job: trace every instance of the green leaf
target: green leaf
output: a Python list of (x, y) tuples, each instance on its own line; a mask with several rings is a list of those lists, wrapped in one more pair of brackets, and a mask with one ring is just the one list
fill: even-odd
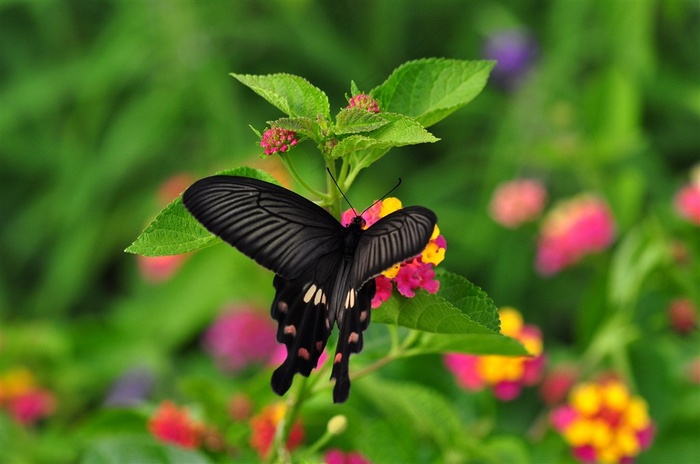
[(81, 461), (82, 464), (113, 464), (124, 463), (157, 464), (181, 463), (186, 464), (207, 464), (211, 462), (203, 453), (174, 446), (168, 446), (155, 442), (153, 438), (143, 435), (122, 435), (94, 441), (85, 453)]
[(290, 130), (306, 136), (316, 141), (320, 140), (320, 129), (318, 123), (313, 119), (306, 117), (297, 117), (295, 118), (282, 118), (272, 121), (267, 121), (268, 125), (281, 128), (281, 129)]
[(408, 298), (401, 296), (395, 295), (372, 312), (372, 321), (381, 323), (397, 325), (416, 330), (440, 334), (495, 334), (498, 333), (474, 321), (463, 311), (440, 296), (427, 293), (423, 290), (419, 290), (413, 298)]
[(420, 340), (418, 348), (421, 353), (435, 353), (458, 352), (474, 354), (487, 354), (520, 356), (528, 354), (519, 342), (513, 339), (499, 334), (500, 324), (496, 306), (483, 290), (457, 274), (442, 271), (437, 274), (441, 284), (438, 294), (433, 295), (421, 290), (411, 299), (395, 295), (372, 312), (372, 322), (392, 324), (426, 332)]
[(465, 278), (457, 274), (438, 269), (436, 273), (436, 277), (440, 282), (440, 288), (437, 294), (465, 312), (471, 319), (480, 324), (485, 326), (495, 332), (500, 332), (500, 321), (495, 304), (483, 290)]
[(330, 119), (330, 107), (327, 96), (325, 93), (301, 77), (288, 74), (254, 75), (247, 75), (231, 73), (232, 76), (264, 98), (270, 103), (292, 118), (299, 117), (305, 117), (315, 120), (321, 114), (326, 120)]
[(424, 126), (428, 127), (443, 119), (453, 112), (467, 104), (481, 92), (495, 63), (491, 61), (474, 61), (428, 58), (405, 63), (394, 71), (385, 82), (373, 90), (372, 94), (380, 103), (382, 111), (401, 113), (413, 117)]
[(417, 431), (420, 435), (429, 437), (437, 443), (443, 449), (451, 447), (461, 436), (463, 432), (459, 415), (449, 400), (436, 391), (421, 385), (381, 380), (378, 376), (374, 375), (363, 378), (357, 382), (356, 386), (371, 403), (381, 411), (395, 423), (409, 424), (411, 430)]
[(477, 355), (525, 356), (529, 355), (526, 349), (516, 340), (512, 338), (498, 334), (466, 334), (462, 335), (444, 334), (424, 334), (417, 347), (421, 354), (463, 353)]
[[(131, 253), (152, 257), (179, 254), (197, 250), (217, 243), (220, 239), (209, 232), (191, 216), (182, 203), (182, 199), (180, 196), (159, 213), (155, 220), (149, 225), (125, 251)], [(247, 167), (241, 167), (218, 172), (219, 175), (226, 175), (250, 177), (273, 183), (278, 183), (271, 175), (263, 171)]]
[(382, 113), (382, 117), (390, 123), (364, 136), (350, 136), (351, 140), (343, 139), (333, 148), (332, 157), (349, 156), (350, 163), (356, 168), (361, 169), (368, 167), (387, 153), (389, 148), (424, 143), (432, 143), (439, 140), (426, 130), (422, 125), (412, 118), (401, 114), (391, 113)]
[(340, 111), (336, 117), (336, 124), (333, 131), (336, 135), (356, 134), (364, 132), (369, 132), (377, 129), (389, 123), (387, 119), (379, 115), (361, 108), (345, 108)]

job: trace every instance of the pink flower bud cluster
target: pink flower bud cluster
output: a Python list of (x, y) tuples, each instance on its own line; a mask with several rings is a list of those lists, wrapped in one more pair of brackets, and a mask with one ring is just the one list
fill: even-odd
[(267, 155), (286, 152), (298, 143), (298, 140), (294, 131), (274, 127), (265, 131), (262, 136), (260, 143), (260, 147), (264, 148), (264, 153)]
[(596, 196), (588, 194), (581, 194), (571, 199), (561, 202), (552, 209), (543, 220), (539, 237), (536, 264), (538, 271), (544, 275), (552, 275), (569, 266), (576, 263), (588, 254), (604, 250), (613, 241), (615, 234), (614, 219), (605, 201)]
[[(447, 245), (444, 237), (439, 232), (437, 224), (430, 240), (425, 249), (418, 255), (387, 270), (375, 278), (376, 288), (375, 296), (372, 301), (372, 308), (377, 308), (391, 296), (394, 284), (401, 295), (411, 298), (415, 296), (415, 291), (421, 288), (433, 294), (439, 290), (439, 281), (435, 279), (434, 267), (438, 265), (444, 258)], [(376, 203), (361, 215), (368, 228), (381, 218), (401, 208), (401, 202), (396, 198), (390, 197)], [(356, 213), (351, 208), (342, 214), (341, 223), (345, 226), (351, 223)]]
[(544, 207), (547, 197), (547, 193), (542, 183), (536, 180), (526, 179), (518, 179), (500, 184), (496, 189), (492, 197), (489, 208), (491, 216), (497, 223), (509, 228), (516, 228), (524, 223), (537, 219), (540, 215)]
[(377, 101), (372, 97), (363, 93), (354, 96), (349, 99), (349, 104), (346, 108), (355, 108), (353, 107), (361, 108), (374, 113), (379, 113), (380, 111)]

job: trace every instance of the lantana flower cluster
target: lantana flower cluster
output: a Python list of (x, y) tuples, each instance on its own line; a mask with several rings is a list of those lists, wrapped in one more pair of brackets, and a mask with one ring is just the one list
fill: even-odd
[(520, 393), (523, 387), (535, 385), (540, 380), (545, 362), (543, 351), (542, 334), (537, 326), (524, 324), (521, 314), (513, 308), (506, 307), (499, 310), (499, 314), (501, 322), (501, 333), (516, 339), (525, 347), (531, 357), (512, 357), (492, 355), (481, 356), (464, 354), (448, 354), (444, 356), (444, 363), (455, 377), (457, 382), (462, 388), (472, 391), (479, 391), (486, 387), (491, 387), (496, 397), (503, 401), (509, 401), (515, 399)]
[(569, 266), (576, 263), (585, 256), (603, 250), (611, 244), (615, 235), (614, 219), (606, 202), (601, 198), (591, 194), (582, 194), (568, 200), (561, 202), (548, 212), (542, 223), (538, 244), (536, 263), (538, 271), (544, 275), (552, 275)]
[(51, 415), (55, 409), (55, 397), (51, 392), (38, 386), (34, 375), (28, 370), (24, 368), (15, 368), (0, 375), (0, 410), (4, 409), (17, 422), (24, 425), (31, 425)]
[(287, 152), (290, 148), (294, 146), (298, 143), (298, 139), (296, 133), (293, 131), (275, 127), (266, 130), (263, 134), (259, 145), (263, 148), (266, 155), (270, 155)]
[[(414, 297), (417, 289), (422, 288), (433, 294), (439, 290), (439, 281), (435, 279), (434, 267), (444, 260), (447, 245), (445, 239), (436, 225), (429, 242), (421, 254), (395, 266), (385, 271), (375, 279), (377, 289), (372, 302), (372, 308), (376, 308), (390, 298), (394, 284), (400, 294), (409, 298)], [(365, 228), (369, 227), (383, 217), (402, 208), (401, 201), (393, 197), (389, 197), (376, 203), (361, 215), (366, 223)], [(341, 219), (342, 225), (346, 226), (351, 223), (356, 213), (351, 208), (343, 213)]]
[(354, 96), (349, 99), (349, 104), (346, 108), (355, 108), (353, 107), (361, 108), (374, 113), (379, 113), (380, 109), (376, 100), (372, 97), (363, 93), (361, 93)]
[(642, 451), (650, 446), (654, 433), (654, 425), (647, 412), (647, 404), (641, 397), (632, 395), (625, 384), (617, 379), (609, 378), (593, 382), (578, 384), (570, 393), (568, 403), (554, 410), (550, 417), (554, 427), (571, 447), (575, 457), (583, 463), (628, 463)]

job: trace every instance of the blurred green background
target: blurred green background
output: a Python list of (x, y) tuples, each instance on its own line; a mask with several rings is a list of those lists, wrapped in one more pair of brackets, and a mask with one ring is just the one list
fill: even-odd
[[(468, 107), (430, 129), (441, 142), (398, 149), (361, 174), (349, 196), (356, 207), (367, 205), (403, 178), (398, 196), (407, 204), (422, 204), (436, 211), (449, 248), (444, 266), (483, 287), (499, 306), (514, 305), (545, 332), (545, 345), (559, 346), (574, 359), (604, 316), (608, 255), (546, 280), (533, 271), (536, 228), (507, 231), (490, 220), (486, 206), (497, 183), (519, 176), (534, 176), (547, 183), (551, 200), (590, 190), (603, 194), (612, 206), (621, 236), (642, 224), (655, 224), (664, 238), (683, 237), (698, 251), (697, 229), (683, 223), (673, 211), (671, 199), (700, 158), (700, 9), (697, 2), (674, 0), (448, 1), (412, 2), (342, 1), (306, 1), (119, 2), (115, 1), (3, 1), (0, 5), (0, 298), (2, 369), (21, 362), (32, 366), (60, 398), (55, 428), (65, 432), (88, 416), (117, 376), (136, 363), (151, 366), (158, 374), (178, 372), (178, 364), (225, 302), (252, 300), (266, 307), (272, 294), (270, 275), (223, 245), (193, 255), (173, 279), (155, 286), (138, 273), (136, 257), (123, 252), (163, 205), (156, 192), (174, 174), (187, 173), (194, 179), (221, 169), (252, 163), (266, 170), (251, 124), (258, 129), (281, 114), (231, 77), (230, 72), (257, 74), (284, 72), (303, 76), (330, 96), (331, 108), (344, 108), (351, 78), (365, 91), (381, 83), (392, 70), (407, 60), (430, 56), (482, 60), (486, 41), (503, 30), (521, 30), (534, 40), (532, 68), (512, 87), (493, 81)], [(657, 341), (661, 351), (652, 353), (658, 366), (657, 386), (638, 386), (652, 396), (652, 415), (668, 418), (678, 367), (673, 365), (678, 348), (663, 329), (659, 310), (680, 288), (697, 295), (685, 276), (679, 286), (656, 280), (639, 303), (646, 315), (643, 323), (657, 339), (636, 354), (645, 360)], [(311, 182), (320, 182), (322, 163), (308, 145), (293, 152)]]

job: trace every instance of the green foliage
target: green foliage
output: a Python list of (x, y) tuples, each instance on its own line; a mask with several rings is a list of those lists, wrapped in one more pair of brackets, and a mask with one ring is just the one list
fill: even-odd
[[(273, 294), (272, 274), (227, 246), (207, 247), (218, 242), (186, 213), (177, 195), (193, 180), (235, 165), (256, 167), (223, 172), (278, 180), (340, 213), (340, 195), (321, 179), (329, 165), (358, 210), (370, 205), (402, 177), (399, 198), (434, 209), (448, 246), (439, 293), (407, 299), (395, 295), (374, 313), (362, 353), (352, 358), (353, 393), (346, 405), (330, 404), (329, 361), (307, 379), (298, 378), (285, 400), (307, 398), (293, 413), (302, 420), (307, 435), (288, 460), (319, 463), (330, 448), (359, 452), (374, 463), (575, 462), (568, 445), (546, 420), (552, 408), (539, 397), (539, 385), (525, 388), (517, 399), (502, 403), (489, 388), (477, 393), (461, 388), (441, 360), (444, 352), (521, 355), (524, 346), (499, 333), (495, 308), (510, 305), (541, 330), (549, 366), (574, 365), (583, 381), (613, 371), (647, 402), (657, 432), (651, 448), (638, 456), (636, 463), (691, 462), (699, 456), (700, 400), (690, 370), (700, 355), (697, 327), (683, 336), (672, 329), (668, 307), (680, 297), (700, 306), (700, 242), (697, 225), (680, 216), (672, 201), (697, 162), (697, 128), (700, 122), (698, 11), (693, 1), (527, 1), (521, 2), (413, 2), (409, 8), (402, 2), (173, 2), (166, 8), (154, 2), (30, 2), (23, 0), (0, 5), (0, 264), (0, 387), (18, 367), (30, 371), (38, 387), (53, 394), (55, 409), (43, 419), (22, 426), (12, 417), (6, 399), (0, 399), (0, 461), (9, 463), (100, 462), (255, 462), (261, 459), (250, 446), (251, 418), (232, 419), (231, 397), (246, 397), (253, 415), (279, 400), (269, 389), (270, 366), (257, 366), (235, 373), (221, 371), (202, 346), (203, 333), (224, 310), (250, 306), (266, 314)], [(607, 249), (547, 278), (537, 274), (533, 265), (541, 222), (507, 230), (488, 216), (493, 189), (515, 177), (537, 178), (548, 187), (548, 208), (578, 192), (594, 192), (608, 202), (615, 218), (616, 240)], [(229, 448), (191, 451), (159, 442), (148, 433), (147, 420), (164, 398), (187, 407), (192, 417), (220, 433)], [(504, 30), (519, 30), (533, 39), (530, 67), (510, 82), (504, 55), (496, 65), (484, 46)], [(276, 159), (260, 160), (258, 140), (247, 124), (260, 130), (264, 122), (300, 134), (299, 145), (284, 158), (295, 171), (290, 182)], [(104, 405), (121, 376), (135, 367), (150, 372), (152, 387), (136, 405), (113, 408)], [(190, 251), (172, 274), (157, 280), (147, 274), (148, 258)], [(367, 93), (379, 102), (380, 114), (347, 107), (348, 79), (350, 96)], [(348, 428), (342, 435), (326, 436), (326, 423), (338, 413), (348, 417)], [(184, 172), (189, 179), (173, 186), (165, 181)]]

